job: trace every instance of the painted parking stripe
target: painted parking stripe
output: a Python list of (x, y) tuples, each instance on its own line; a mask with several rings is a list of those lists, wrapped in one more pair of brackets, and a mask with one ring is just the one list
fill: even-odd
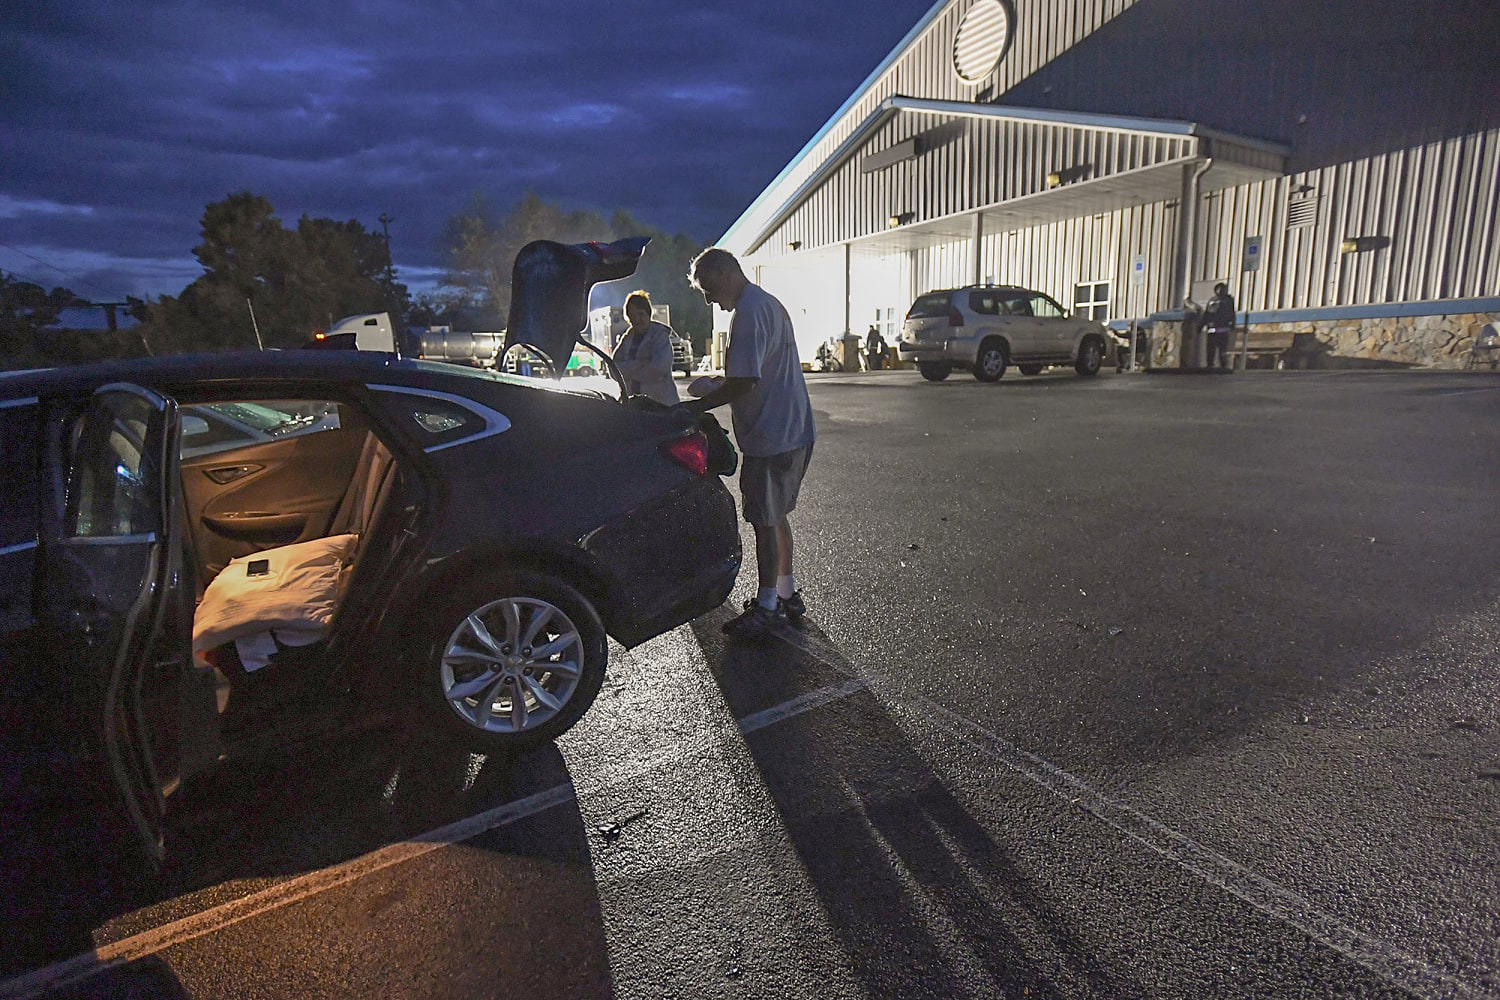
[(1395, 986), (1421, 997), (1483, 997), (1491, 995), (1451, 976), (1379, 938), (1360, 932), (1317, 908), (1311, 901), (1124, 803), (1107, 796), (1077, 776), (1012, 743), (997, 734), (919, 694), (915, 701), (952, 724), (951, 734), (966, 741), (1056, 797), (1070, 803), (1158, 855), (1279, 922), (1287, 924)]
[[(29, 1000), (80, 982), (105, 971), (157, 953), (415, 859), (449, 845), (460, 843), (576, 799), (575, 787), (569, 781), (337, 865), (288, 880), (267, 889), (126, 938), (72, 958), (0, 982), (0, 1000)], [(863, 680), (852, 680), (806, 694), (736, 721), (742, 733), (750, 733), (802, 714), (867, 688)]]
[(825, 687), (745, 717), (737, 722), (741, 733), (747, 734), (821, 706), (843, 698), (868, 688), (864, 679), (851, 679), (838, 684)]
[[(906, 693), (893, 678), (866, 670), (864, 679), (877, 695), (883, 689), (899, 694), (894, 703), (919, 705), (930, 714), (918, 723), (960, 739), (1056, 797), (1075, 806), (1153, 852), (1221, 890), (1235, 896), (1265, 916), (1291, 926), (1387, 982), (1421, 997), (1484, 998), (1492, 994), (1455, 978), (1379, 938), (1360, 932), (1321, 910), (1304, 897), (1256, 873), (1144, 813), (1101, 792), (1084, 779), (1011, 742), (999, 734), (921, 694)], [(805, 634), (782, 636), (791, 645), (831, 669), (847, 673), (852, 667), (818, 638)], [(930, 727), (930, 719), (947, 719), (948, 727)]]

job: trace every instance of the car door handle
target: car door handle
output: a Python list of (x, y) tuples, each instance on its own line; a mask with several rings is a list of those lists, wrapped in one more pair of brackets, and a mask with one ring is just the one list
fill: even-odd
[(203, 522), (221, 534), (241, 536), (292, 533), (300, 533), (307, 521), (307, 515), (303, 513), (278, 514), (269, 512), (257, 512), (251, 511), (215, 515), (203, 514)]
[(224, 485), (259, 471), (264, 467), (260, 465), (250, 464), (242, 465), (225, 466), (204, 470), (204, 474), (212, 481), (219, 485)]

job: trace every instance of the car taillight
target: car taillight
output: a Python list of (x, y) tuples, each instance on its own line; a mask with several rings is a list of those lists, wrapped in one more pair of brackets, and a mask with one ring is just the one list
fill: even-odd
[(948, 325), (951, 327), (962, 327), (964, 324), (963, 314), (955, 307), (950, 307), (948, 314)]
[(706, 475), (708, 464), (708, 449), (707, 440), (703, 432), (696, 432), (674, 439), (663, 444), (660, 448), (668, 457), (695, 474)]

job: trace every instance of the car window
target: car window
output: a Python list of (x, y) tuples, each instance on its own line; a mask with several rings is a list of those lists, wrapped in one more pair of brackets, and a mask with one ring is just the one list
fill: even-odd
[(973, 313), (985, 315), (995, 315), (1000, 312), (998, 295), (992, 291), (975, 290), (969, 293), (969, 308)]
[(279, 399), (275, 400), (227, 401), (189, 405), (181, 407), (181, 457), (189, 458), (252, 445), (338, 429), (344, 425), (339, 404), (331, 400), (308, 399)]
[(1031, 316), (1032, 312), (1030, 298), (1023, 294), (1012, 294), (1004, 298), (1002, 304), (1003, 311), (1007, 314), (1018, 316)]
[(6, 574), (7, 584), (0, 592), (0, 636), (8, 636), (32, 625), (32, 562), (38, 531), (40, 476), (37, 450), (41, 431), (39, 406), (33, 402), (0, 406), (0, 571)]
[(1040, 294), (1034, 294), (1031, 298), (1031, 307), (1034, 315), (1041, 317), (1054, 318), (1064, 318), (1067, 314), (1061, 307), (1047, 296)]
[(32, 402), (26, 405), (0, 407), (0, 551), (36, 540), (38, 499), (38, 461), (37, 450), (40, 431), (38, 404)]
[(950, 309), (948, 292), (932, 292), (919, 297), (907, 313), (906, 319), (917, 319), (947, 317)]
[(158, 530), (160, 469), (146, 449), (147, 431), (156, 408), (144, 398), (120, 392), (97, 397), (85, 415), (76, 422), (71, 433), (71, 467), (64, 523), (65, 533), (71, 537), (120, 537)]
[(415, 436), (424, 448), (452, 442), (481, 431), (485, 425), (484, 419), (472, 410), (453, 399), (434, 395), (405, 392), (384, 392), (379, 395), (383, 404), (395, 412), (400, 423)]
[(509, 417), (474, 399), (436, 390), (404, 386), (371, 384), (381, 407), (393, 416), (406, 435), (414, 439), (424, 451), (433, 452), (464, 444), (505, 432), (512, 426)]

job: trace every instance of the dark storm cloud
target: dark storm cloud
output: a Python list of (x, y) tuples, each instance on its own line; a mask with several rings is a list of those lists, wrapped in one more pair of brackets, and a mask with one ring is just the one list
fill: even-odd
[(711, 240), (724, 230), (928, 9), (930, 0), (819, 4), (768, 3), (709, 8), (674, 0), (653, 3), (563, 4), (530, 0), (460, 4), (275, 2), (255, 5), (80, 0), (6, 12), (0, 27), (0, 268), (26, 273), (10, 247), (86, 269), (88, 274), (136, 293), (176, 292), (189, 273), (202, 207), (240, 189), (266, 195), (288, 224), (302, 214), (358, 219), (371, 228), (388, 211), (396, 260), (415, 278), (442, 265), (437, 244), (444, 222), (477, 191), (503, 209), (529, 188), (550, 200), (609, 213), (621, 208), (654, 225)]

